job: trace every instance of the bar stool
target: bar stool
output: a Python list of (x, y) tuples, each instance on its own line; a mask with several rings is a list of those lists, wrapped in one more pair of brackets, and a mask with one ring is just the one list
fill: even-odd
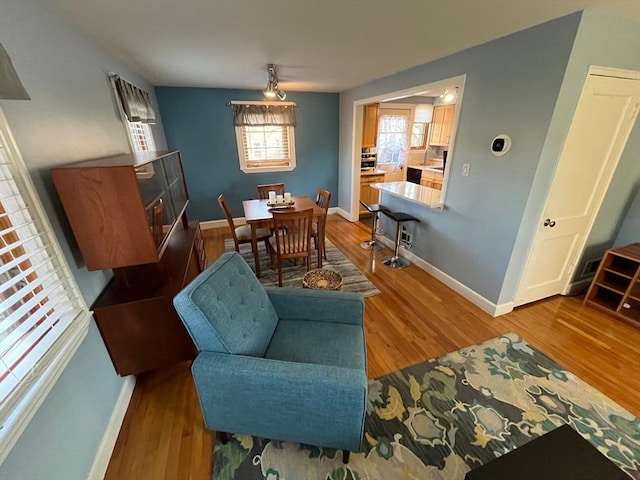
[(360, 246), (365, 249), (374, 250), (380, 250), (384, 248), (384, 245), (377, 241), (376, 242), (375, 236), (377, 231), (378, 215), (379, 211), (384, 213), (388, 211), (387, 208), (379, 204), (367, 204), (361, 201), (360, 200), (360, 204), (369, 211), (372, 215), (371, 239), (368, 241), (361, 242)]
[(407, 267), (410, 263), (408, 260), (399, 256), (400, 238), (401, 226), (404, 222), (415, 221), (419, 223), (420, 220), (408, 214), (401, 212), (392, 212), (387, 210), (382, 212), (388, 217), (396, 222), (396, 235), (395, 248), (393, 256), (389, 256), (384, 258), (382, 263), (391, 268), (398, 268), (398, 269)]

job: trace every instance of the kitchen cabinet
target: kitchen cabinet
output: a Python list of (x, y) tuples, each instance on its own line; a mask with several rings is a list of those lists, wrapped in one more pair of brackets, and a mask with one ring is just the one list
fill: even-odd
[(640, 321), (640, 243), (635, 243), (623, 247), (607, 250), (600, 264), (584, 300), (585, 305), (592, 306), (638, 325)]
[(455, 109), (455, 105), (450, 105), (436, 106), (433, 110), (433, 117), (431, 127), (431, 135), (429, 144), (435, 146), (445, 146), (449, 145), (451, 138), (453, 126), (453, 121)]
[(377, 104), (364, 105), (363, 135), (362, 142), (362, 147), (376, 147), (378, 127), (378, 119), (379, 105)]
[(442, 190), (443, 178), (443, 173), (423, 170), (421, 175), (420, 184), (423, 186), (436, 189), (438, 190)]
[[(379, 203), (379, 191), (369, 186), (374, 183), (379, 183), (384, 182), (384, 174), (373, 174), (371, 175), (361, 175), (360, 192), (360, 201), (361, 201), (367, 204)], [(367, 214), (369, 213), (361, 204), (360, 209), (360, 214)]]

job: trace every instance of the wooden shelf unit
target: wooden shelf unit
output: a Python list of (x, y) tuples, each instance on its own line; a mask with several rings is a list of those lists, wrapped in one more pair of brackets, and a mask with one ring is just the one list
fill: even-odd
[(623, 247), (607, 250), (600, 264), (584, 300), (585, 304), (608, 312), (618, 317), (636, 324), (640, 324), (640, 243), (635, 243)]
[(175, 150), (121, 155), (86, 161), (52, 169), (51, 174), (65, 212), (88, 270), (113, 269), (114, 277), (91, 307), (98, 327), (117, 373), (123, 376), (171, 366), (179, 362), (195, 358), (196, 348), (173, 307), (172, 298), (206, 267), (206, 256), (199, 223), (187, 221), (186, 210), (189, 199), (180, 153)]

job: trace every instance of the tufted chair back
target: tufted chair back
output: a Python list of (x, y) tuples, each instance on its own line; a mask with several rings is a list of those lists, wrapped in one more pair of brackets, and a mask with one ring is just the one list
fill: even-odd
[(224, 254), (201, 274), (174, 298), (175, 307), (199, 351), (209, 351), (258, 357), (263, 357), (275, 330), (278, 320), (275, 310), (264, 288), (255, 276), (252, 270), (236, 251)]

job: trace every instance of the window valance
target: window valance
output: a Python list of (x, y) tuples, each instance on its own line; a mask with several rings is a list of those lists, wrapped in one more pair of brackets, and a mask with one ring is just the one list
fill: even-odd
[(151, 104), (148, 92), (145, 91), (116, 75), (111, 75), (113, 80), (124, 111), (127, 117), (130, 122), (138, 122), (151, 124), (155, 124), (156, 120), (155, 112)]
[(296, 120), (294, 108), (295, 104), (292, 103), (272, 105), (274, 104), (240, 103), (231, 103), (234, 115), (234, 126), (262, 126), (266, 125), (289, 126), (296, 127)]

